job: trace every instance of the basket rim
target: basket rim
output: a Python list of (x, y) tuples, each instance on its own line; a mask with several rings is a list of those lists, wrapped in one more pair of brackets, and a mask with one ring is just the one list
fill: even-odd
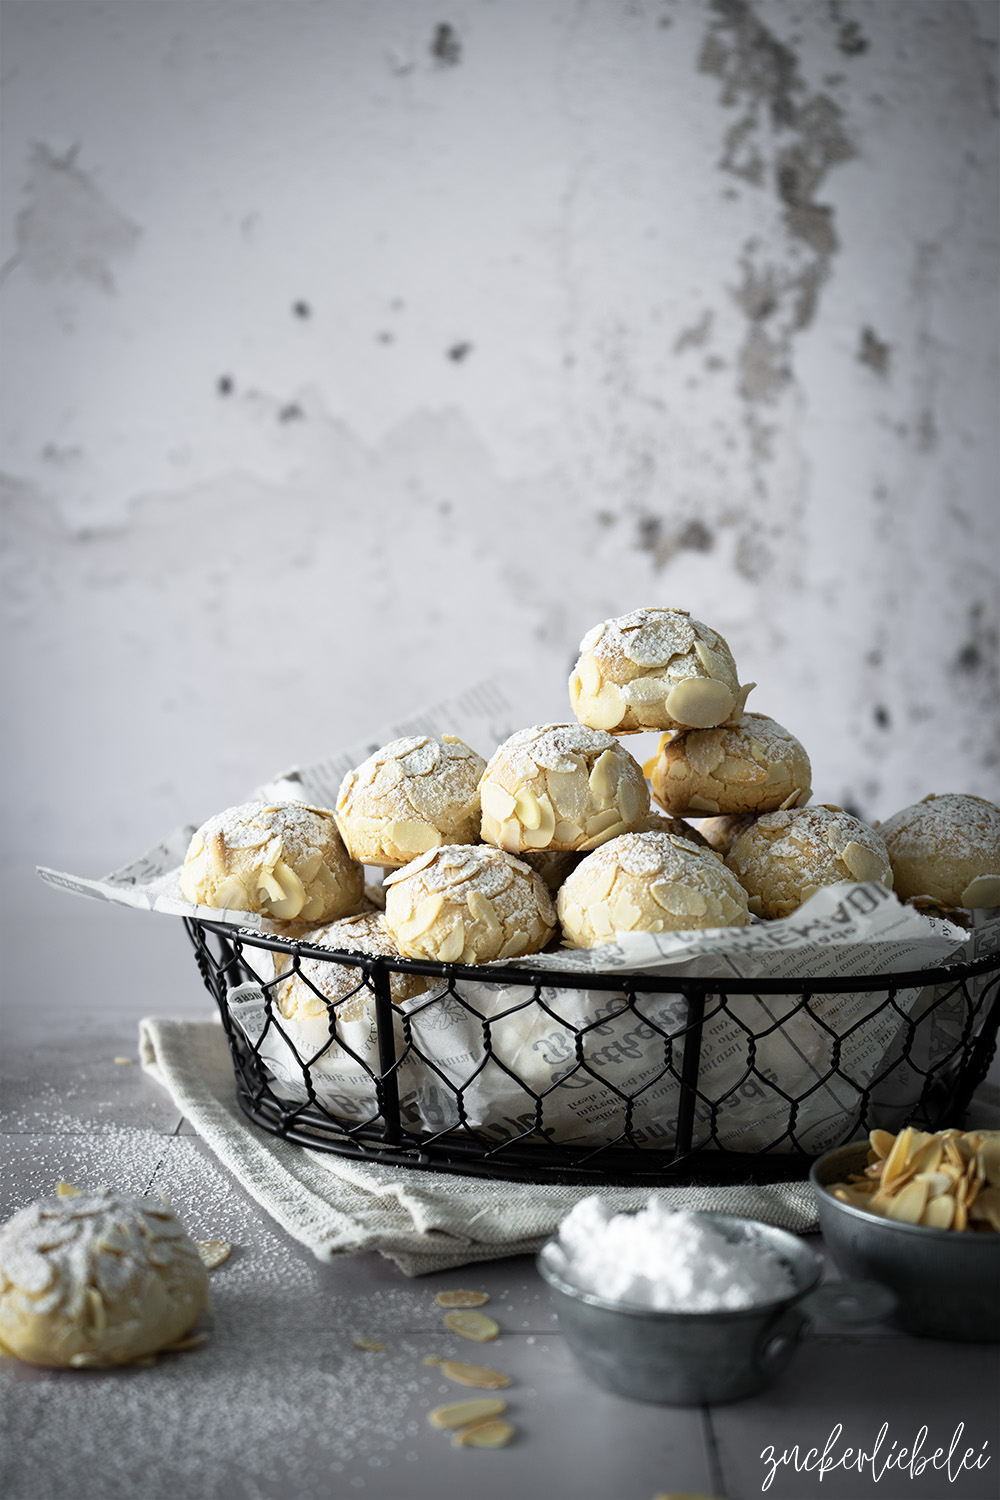
[(193, 924), (243, 946), (256, 947), (359, 968), (367, 975), (376, 972), (413, 974), (451, 981), (573, 989), (641, 990), (656, 993), (671, 991), (702, 995), (866, 992), (893, 992), (910, 987), (957, 983), (996, 971), (1000, 976), (1000, 952), (945, 965), (877, 974), (827, 975), (822, 976), (792, 975), (777, 979), (747, 978), (731, 975), (681, 977), (647, 969), (588, 971), (549, 968), (537, 969), (508, 964), (460, 965), (336, 949), (201, 918), (188, 918)]

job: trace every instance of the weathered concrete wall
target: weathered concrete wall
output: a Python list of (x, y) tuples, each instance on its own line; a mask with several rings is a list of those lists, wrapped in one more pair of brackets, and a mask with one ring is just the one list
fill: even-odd
[(959, 0), (463, 0), (453, 8), (418, 0), (33, 1), (3, 6), (4, 629), (17, 791), (7, 825), (17, 848), (46, 861), (132, 853), (180, 820), (208, 815), (275, 770), (368, 734), (392, 716), (509, 663), (521, 666), (553, 719), (568, 717), (565, 678), (586, 627), (642, 603), (680, 604), (724, 632), (755, 691), (750, 703), (798, 732), (814, 758), (816, 796), (880, 817), (933, 789), (1000, 795), (997, 200), (996, 6)]

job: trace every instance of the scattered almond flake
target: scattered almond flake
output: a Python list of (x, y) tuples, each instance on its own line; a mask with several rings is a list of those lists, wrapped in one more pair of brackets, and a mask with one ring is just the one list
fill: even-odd
[(444, 1308), (474, 1308), (482, 1306), (490, 1300), (488, 1294), (482, 1292), (467, 1290), (456, 1290), (437, 1293), (436, 1300), (438, 1305)]
[(123, 1056), (116, 1056), (113, 1060), (114, 1064), (119, 1065), (125, 1065), (133, 1063), (134, 1061), (133, 1057)]
[(515, 1429), (511, 1423), (498, 1419), (490, 1419), (464, 1428), (456, 1432), (452, 1439), (452, 1445), (456, 1447), (468, 1446), (494, 1448), (505, 1446), (515, 1436)]
[(163, 1346), (159, 1352), (166, 1352), (170, 1353), (191, 1351), (205, 1346), (209, 1341), (209, 1334), (201, 1331)]
[(65, 1181), (59, 1180), (56, 1185), (56, 1193), (58, 1197), (80, 1196), (82, 1191)]
[(445, 1363), (442, 1357), (433, 1355), (428, 1355), (423, 1358), (421, 1363), (426, 1366), (439, 1366)]
[(500, 1416), (506, 1409), (506, 1402), (498, 1398), (481, 1398), (440, 1406), (428, 1412), (428, 1419), (432, 1426), (441, 1429), (451, 1429), (464, 1427), (492, 1418)]
[(217, 1238), (195, 1241), (202, 1262), (208, 1270), (213, 1270), (222, 1265), (230, 1256), (233, 1246), (227, 1241)]
[(386, 1352), (387, 1346), (383, 1343), (354, 1335), (352, 1337), (352, 1343), (355, 1349), (364, 1352)]
[(701, 1494), (695, 1494), (691, 1492), (675, 1492), (663, 1492), (653, 1497), (653, 1500), (713, 1500), (713, 1497)]
[(715, 1497), (709, 1496), (700, 1492), (696, 1493), (690, 1492), (678, 1492), (673, 1491), (661, 1493), (653, 1497), (653, 1500), (715, 1500)]
[(465, 1311), (445, 1313), (443, 1321), (450, 1331), (464, 1338), (478, 1342), (485, 1342), (494, 1340), (500, 1332), (499, 1325), (491, 1318), (481, 1313)]
[(511, 1386), (511, 1377), (486, 1367), (455, 1361), (443, 1360), (440, 1367), (443, 1374), (453, 1382), (466, 1386), (485, 1389), (501, 1389)]

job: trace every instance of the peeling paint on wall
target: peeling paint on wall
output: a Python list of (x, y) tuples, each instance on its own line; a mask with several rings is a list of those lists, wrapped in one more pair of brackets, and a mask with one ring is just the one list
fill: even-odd
[(35, 143), (30, 152), (25, 193), (28, 201), (15, 218), (17, 260), (43, 281), (78, 279), (108, 293), (114, 292), (113, 262), (133, 252), (142, 231), (98, 189), (91, 176), (78, 165), (79, 145), (60, 155), (43, 143)]
[[(794, 373), (793, 339), (814, 320), (820, 288), (829, 276), (838, 244), (832, 208), (817, 197), (831, 168), (854, 157), (856, 148), (847, 135), (842, 108), (826, 94), (807, 89), (795, 53), (761, 24), (748, 0), (712, 0), (713, 17), (698, 62), (703, 71), (721, 80), (721, 103), (738, 115), (725, 134), (719, 170), (768, 193), (781, 204), (782, 240), (761, 244), (756, 236), (744, 242), (740, 257), (741, 280), (732, 293), (748, 322), (739, 359), (741, 399), (750, 406), (773, 404)], [(755, 451), (761, 459), (770, 453), (763, 426), (757, 423)]]

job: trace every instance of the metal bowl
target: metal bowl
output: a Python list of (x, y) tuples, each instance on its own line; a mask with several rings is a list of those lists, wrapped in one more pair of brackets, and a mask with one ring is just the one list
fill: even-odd
[(840, 1272), (876, 1281), (896, 1293), (897, 1307), (890, 1321), (913, 1335), (966, 1341), (985, 1342), (1000, 1340), (1000, 1234), (943, 1230), (893, 1221), (843, 1203), (826, 1190), (827, 1185), (845, 1180), (850, 1173), (863, 1171), (868, 1162), (868, 1141), (836, 1148), (818, 1159), (810, 1171), (823, 1237)]
[[(890, 1302), (880, 1289), (848, 1288), (818, 1288), (822, 1264), (815, 1252), (793, 1234), (759, 1222), (707, 1211), (700, 1215), (734, 1244), (764, 1241), (778, 1256), (793, 1278), (793, 1294), (745, 1309), (680, 1313), (614, 1302), (577, 1287), (563, 1275), (557, 1237), (544, 1245), (537, 1262), (568, 1344), (586, 1374), (605, 1389), (635, 1399), (681, 1405), (730, 1402), (750, 1396), (768, 1385), (787, 1366), (810, 1313), (818, 1311), (841, 1322), (854, 1323), (884, 1316)], [(854, 1306), (840, 1315), (836, 1304), (848, 1289)]]

